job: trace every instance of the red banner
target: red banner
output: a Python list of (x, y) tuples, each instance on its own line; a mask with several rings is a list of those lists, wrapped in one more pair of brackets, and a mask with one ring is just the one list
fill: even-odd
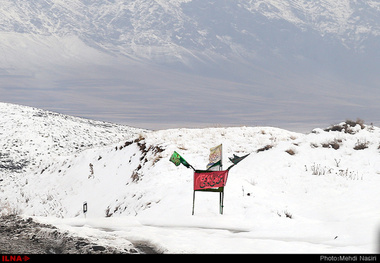
[(198, 190), (214, 188), (224, 187), (226, 183), (228, 174), (228, 170), (224, 170), (226, 171), (195, 171), (194, 174), (194, 190)]

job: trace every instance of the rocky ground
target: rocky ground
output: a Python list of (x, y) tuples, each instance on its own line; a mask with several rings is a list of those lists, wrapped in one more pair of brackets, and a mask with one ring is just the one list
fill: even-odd
[(153, 249), (143, 244), (136, 245), (135, 247), (127, 247), (123, 249), (110, 247), (97, 244), (84, 238), (73, 236), (66, 232), (61, 232), (55, 227), (51, 225), (42, 224), (34, 222), (31, 218), (23, 219), (20, 217), (11, 215), (0, 217), (0, 254), (140, 254), (145, 254), (156, 253)]

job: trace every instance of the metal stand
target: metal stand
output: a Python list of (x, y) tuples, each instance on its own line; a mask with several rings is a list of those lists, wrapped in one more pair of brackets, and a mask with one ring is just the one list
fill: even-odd
[(219, 194), (219, 213), (222, 214), (223, 214), (224, 202), (224, 187), (220, 187), (218, 188), (210, 189), (194, 190), (193, 193), (193, 200), (192, 215), (194, 215), (195, 197), (195, 193), (196, 191), (205, 192), (218, 192)]
[[(223, 214), (223, 210), (224, 194), (224, 184), (222, 187), (214, 188), (202, 189), (194, 190), (193, 193), (193, 202), (192, 215), (194, 215), (195, 196), (195, 192), (197, 191), (208, 192), (218, 192), (219, 194), (219, 213), (222, 214)], [(211, 161), (211, 152), (210, 155), (210, 160), (211, 164), (212, 164), (210, 167), (207, 167), (207, 171), (221, 171), (223, 170), (222, 163), (222, 153), (221, 146), (223, 145), (220, 145), (216, 147), (210, 149), (210, 151), (216, 151), (213, 149), (220, 148), (220, 152), (219, 161), (214, 164), (213, 165)]]

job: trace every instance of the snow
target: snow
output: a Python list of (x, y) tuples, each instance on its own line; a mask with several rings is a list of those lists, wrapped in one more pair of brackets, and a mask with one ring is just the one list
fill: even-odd
[[(27, 164), (20, 170), (1, 168), (1, 194), (0, 205), (2, 214), (16, 212), (26, 217), (32, 217), (40, 222), (49, 223), (73, 234), (96, 240), (98, 244), (104, 244), (122, 247), (138, 242), (146, 243), (163, 253), (375, 253), (379, 252), (380, 212), (380, 128), (369, 125), (348, 127), (345, 131), (327, 131), (317, 128), (306, 135), (272, 127), (222, 127), (198, 129), (175, 129), (150, 131), (115, 125), (90, 125), (91, 121), (10, 104), (0, 104), (3, 116), (1, 140), (2, 145), (17, 141), (20, 155), (25, 158), (24, 152), (29, 151), (29, 159), (34, 165)], [(220, 216), (218, 207), (219, 198), (217, 194), (196, 192), (195, 214), (191, 215), (193, 190), (192, 185), (192, 170), (183, 166), (175, 167), (168, 159), (175, 150), (197, 169), (205, 169), (208, 160), (209, 148), (223, 143), (223, 161), (225, 169), (232, 163), (227, 159), (234, 154), (241, 156), (250, 153), (250, 155), (230, 170), (225, 192), (224, 213)], [(75, 143), (81, 140), (92, 141), (94, 145), (77, 149), (73, 147), (55, 147), (56, 143), (52, 138), (63, 138), (64, 133)], [(1, 164), (5, 164), (8, 147), (2, 149)], [(85, 201), (88, 205), (88, 211), (85, 216), (81, 209)], [(33, 115), (39, 115), (40, 123), (32, 119)], [(37, 139), (39, 133), (43, 133), (45, 137)], [(29, 138), (35, 138), (35, 145), (30, 142)], [(13, 157), (13, 152), (9, 151), (8, 159)], [(346, 123), (339, 123), (338, 127), (344, 127)], [(96, 130), (98, 136), (91, 136)], [(360, 144), (362, 149), (354, 150)], [(46, 130), (44, 123), (50, 126)]]
[[(217, 4), (211, 1), (207, 2), (202, 2), (188, 0), (180, 1), (151, 1), (141, 0), (130, 3), (123, 1), (97, 1), (83, 2), (75, 0), (65, 1), (56, 0), (49, 2), (36, 3), (28, 1), (22, 1), (16, 2), (7, 0), (3, 4), (4, 8), (0, 10), (1, 16), (1, 22), (0, 31), (5, 32), (16, 32), (26, 35), (41, 36), (41, 54), (45, 52), (44, 42), (49, 43), (50, 39), (45, 36), (52, 36), (66, 41), (66, 36), (72, 34), (78, 37), (91, 47), (100, 47), (100, 50), (117, 54), (121, 53), (129, 56), (133, 55), (142, 58), (153, 58), (158, 57), (162, 60), (174, 53), (175, 59), (199, 49), (206, 50), (221, 45), (219, 41), (210, 38), (219, 34), (212, 21), (221, 17), (228, 21), (235, 18), (229, 17), (233, 12), (220, 12), (216, 6), (220, 6), (224, 10), (230, 10), (239, 11), (238, 15), (250, 20), (250, 25), (254, 26), (258, 15), (262, 15), (271, 20), (279, 20), (290, 23), (305, 30), (315, 30), (321, 34), (331, 33), (341, 42), (345, 37), (358, 44), (371, 35), (378, 36), (378, 23), (376, 17), (379, 4), (374, 1), (359, 2), (350, 0), (333, 1), (329, 0), (315, 1), (294, 0), (290, 1), (271, 0), (249, 1), (237, 1), (229, 3)], [(255, 53), (251, 41), (245, 42), (240, 42), (241, 37), (233, 37), (229, 44), (233, 46), (242, 45), (246, 53)], [(202, 17), (199, 12), (189, 13), (186, 8), (204, 8), (208, 6), (215, 12)], [(247, 30), (256, 35), (259, 29), (243, 27), (239, 30)], [(369, 18), (357, 20), (351, 18), (359, 14)], [(230, 37), (234, 36), (236, 32), (225, 29), (225, 33)], [(204, 32), (204, 29), (211, 33), (206, 37), (197, 31)], [(357, 34), (357, 28), (361, 28), (361, 34)], [(51, 43), (60, 48), (60, 43)], [(369, 33), (362, 36), (363, 31)], [(181, 37), (181, 42), (175, 39)], [(224, 20), (217, 23), (225, 23)]]

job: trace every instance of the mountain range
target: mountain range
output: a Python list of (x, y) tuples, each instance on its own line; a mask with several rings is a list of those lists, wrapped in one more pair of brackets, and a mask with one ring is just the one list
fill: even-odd
[[(150, 128), (161, 128), (181, 125), (198, 126), (223, 123), (227, 125), (266, 124), (285, 126), (304, 124), (309, 127), (343, 118), (365, 118), (375, 122), (379, 120), (374, 113), (378, 110), (378, 82), (380, 31), (380, 4), (376, 1), (332, 0), (308, 1), (304, 0), (216, 1), (211, 0), (131, 1), (118, 0), (102, 1), (57, 0), (17, 1), (3, 0), (0, 12), (0, 47), (3, 54), (0, 59), (0, 87), (5, 101), (41, 107), (65, 113), (115, 121)], [(214, 105), (210, 109), (210, 100)]]

